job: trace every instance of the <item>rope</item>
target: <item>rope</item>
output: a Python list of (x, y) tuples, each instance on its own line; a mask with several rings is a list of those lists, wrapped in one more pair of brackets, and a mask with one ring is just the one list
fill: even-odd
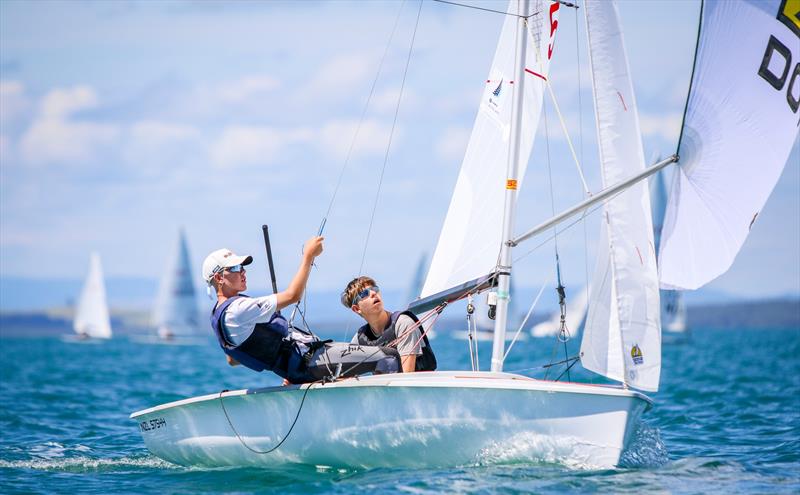
[(395, 110), (392, 125), (381, 171), (378, 185), (372, 210), (363, 252), (358, 272), (359, 276), (362, 274), (363, 267), (374, 221), (375, 214), (389, 155), (401, 103), (408, 71), (420, 17), (422, 6), (422, 0), (420, 0), (419, 7), (409, 48), (406, 62), (403, 74), (400, 91)]
[(234, 426), (225, 406), (221, 395), (228, 390), (220, 390), (218, 398), (227, 421), (231, 429), (240, 443), (251, 452), (262, 455), (271, 453), (280, 447), (290, 435), (297, 422), (303, 407), (305, 399), (313, 384), (319, 382), (309, 383), (303, 395), (301, 402), (294, 419), (289, 429), (282, 439), (273, 447), (265, 451), (256, 450), (248, 445), (242, 438)]

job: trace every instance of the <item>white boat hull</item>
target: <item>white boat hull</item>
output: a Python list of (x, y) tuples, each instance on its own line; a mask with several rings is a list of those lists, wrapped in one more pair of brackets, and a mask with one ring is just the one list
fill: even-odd
[[(616, 465), (640, 418), (652, 401), (638, 392), (618, 388), (558, 382), (546, 382), (506, 373), (476, 372), (433, 372), (425, 373), (369, 376), (332, 383), (285, 387), (232, 391), (184, 400), (133, 413), (149, 450), (156, 456), (176, 464), (196, 466), (272, 466), (287, 463), (356, 468), (391, 467), (437, 467), (510, 462), (560, 462), (580, 467), (603, 468)], [(282, 445), (270, 453), (260, 453), (274, 448), (288, 432), (305, 397), (296, 425)]]

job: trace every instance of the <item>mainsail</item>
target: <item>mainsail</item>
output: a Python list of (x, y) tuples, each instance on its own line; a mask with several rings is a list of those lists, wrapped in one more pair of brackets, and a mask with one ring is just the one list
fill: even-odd
[[(516, 43), (518, 2), (511, 1), (496, 50), (474, 126), (448, 211), (421, 295), (425, 297), (483, 277), (496, 270), (502, 239), (506, 171), (508, 163), (512, 112), (513, 81), (515, 77), (515, 49)], [(517, 189), (519, 189), (527, 166), (542, 107), (544, 87), (544, 81), (547, 76), (555, 28), (558, 4), (542, 0), (531, 1), (531, 15), (528, 19), (528, 44), (525, 72), (529, 79), (524, 86), (524, 105), (521, 123)]]
[(192, 279), (192, 273), (187, 242), (183, 230), (179, 234), (177, 249), (171, 264), (164, 273), (160, 286), (154, 313), (154, 318), (159, 337), (168, 338), (175, 336), (186, 336), (194, 334), (200, 326), (195, 289)]
[[(661, 360), (658, 283), (649, 193), (644, 183), (640, 182), (614, 198), (605, 202), (601, 225), (603, 241), (598, 251), (598, 260), (590, 291), (589, 308), (581, 348), (581, 362), (585, 368), (640, 389), (654, 391), (658, 389)], [(588, 35), (603, 186), (613, 185), (645, 168), (637, 108), (615, 2), (600, 0), (587, 0), (584, 5)]]
[(74, 330), (77, 334), (95, 338), (110, 338), (112, 333), (100, 258), (97, 253), (91, 253), (89, 271), (82, 290), (76, 309), (73, 325)]
[(680, 159), (671, 188), (659, 255), (660, 282), (663, 288), (696, 289), (722, 274), (731, 266), (759, 213), (780, 176), (797, 135), (800, 99), (800, 27), (797, 1), (756, 0), (728, 1), (709, 0), (703, 3), (695, 65), (678, 150)]

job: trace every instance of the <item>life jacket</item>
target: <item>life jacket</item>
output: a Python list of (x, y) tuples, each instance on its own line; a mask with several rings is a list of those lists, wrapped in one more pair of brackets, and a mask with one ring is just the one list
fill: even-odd
[[(363, 345), (380, 346), (387, 346), (397, 338), (396, 331), (396, 325), (397, 321), (401, 315), (405, 315), (411, 318), (415, 323), (419, 323), (418, 317), (409, 311), (399, 311), (391, 313), (389, 325), (380, 336), (375, 336), (368, 323), (359, 328), (357, 335), (359, 344)], [(422, 354), (416, 357), (415, 371), (434, 371), (437, 366), (437, 362), (427, 337), (423, 332), (424, 330), (421, 325), (418, 327), (423, 336)]]
[(235, 296), (214, 307), (211, 316), (211, 324), (221, 347), (226, 354), (245, 366), (259, 372), (265, 369), (274, 372), (283, 378), (287, 378), (290, 368), (295, 368), (299, 354), (290, 337), (289, 323), (277, 310), (272, 316), (269, 322), (256, 324), (252, 332), (245, 341), (238, 345), (233, 344), (226, 336), (224, 329), (224, 316), (225, 312), (232, 302), (240, 297), (249, 296)]

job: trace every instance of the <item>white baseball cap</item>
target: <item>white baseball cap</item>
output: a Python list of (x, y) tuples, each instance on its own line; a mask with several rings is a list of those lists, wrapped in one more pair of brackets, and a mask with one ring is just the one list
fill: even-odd
[(202, 267), (203, 280), (209, 285), (213, 277), (216, 273), (220, 272), (224, 269), (238, 265), (247, 265), (253, 262), (252, 256), (238, 256), (229, 249), (223, 248), (215, 251), (208, 255), (204, 261)]

